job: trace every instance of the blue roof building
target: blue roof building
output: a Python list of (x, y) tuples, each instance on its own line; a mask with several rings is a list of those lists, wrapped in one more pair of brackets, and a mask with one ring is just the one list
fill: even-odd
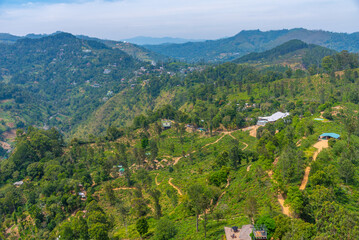
[(327, 140), (331, 138), (340, 139), (340, 135), (335, 133), (324, 133), (320, 135), (319, 138), (320, 139), (325, 139)]

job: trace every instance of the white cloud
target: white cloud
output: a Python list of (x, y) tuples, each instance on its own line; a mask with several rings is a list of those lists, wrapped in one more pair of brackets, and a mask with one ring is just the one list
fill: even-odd
[(232, 35), (244, 29), (259, 29), (264, 30), (301, 27), (312, 29), (321, 29), (345, 32), (359, 31), (358, 27), (355, 23), (359, 22), (359, 13), (354, 1), (348, 0), (275, 0), (271, 1), (265, 0), (177, 0), (133, 0), (111, 1), (98, 0), (88, 1), (81, 0), (70, 3), (37, 3), (3, 7), (0, 11), (0, 32), (8, 32), (23, 35), (31, 32), (40, 33), (50, 33), (58, 30), (70, 32), (76, 34), (84, 34), (112, 39), (120, 39), (139, 35), (156, 36), (172, 36), (194, 38), (215, 38)]

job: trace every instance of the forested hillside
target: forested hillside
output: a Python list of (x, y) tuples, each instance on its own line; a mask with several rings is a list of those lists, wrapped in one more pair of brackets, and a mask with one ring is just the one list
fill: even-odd
[(267, 51), (259, 53), (251, 53), (249, 54), (234, 60), (233, 62), (238, 63), (245, 63), (254, 65), (257, 67), (263, 67), (272, 65), (276, 65), (289, 66), (292, 68), (308, 69), (311, 68), (311, 71), (318, 68), (321, 64), (322, 59), (326, 56), (332, 55), (336, 53), (335, 51), (327, 48), (312, 44), (306, 44), (305, 42), (298, 40), (291, 40), (279, 46)]
[[(1, 83), (1, 126), (6, 133), (10, 129), (16, 129), (13, 151), (0, 160), (0, 239), (223, 239), (225, 227), (248, 225), (265, 226), (269, 239), (356, 239), (359, 233), (358, 223), (359, 169), (358, 157), (359, 139), (359, 59), (357, 54), (343, 51), (324, 56), (316, 67), (298, 68), (276, 64), (257, 67), (230, 62), (214, 65), (194, 65), (178, 62), (169, 62), (156, 66), (138, 61), (118, 49), (112, 49), (103, 44), (62, 34), (38, 39), (22, 39), (11, 45), (0, 45)], [(281, 49), (263, 53), (261, 59), (291, 52), (292, 44), (315, 51), (319, 49), (300, 42), (290, 42)], [(271, 115), (277, 111), (288, 112), (290, 116), (262, 126), (256, 126), (258, 117)], [(327, 140), (317, 138), (324, 133), (337, 137)], [(1, 146), (0, 153), (5, 154)]]
[[(77, 35), (76, 37), (80, 39), (99, 42), (102, 43), (111, 48), (117, 48), (125, 52), (131, 56), (140, 60), (149, 61), (154, 61), (165, 60), (168, 58), (161, 55), (150, 51), (138, 45), (126, 42), (109, 40), (101, 39), (87, 36), (83, 35)], [(26, 36), (22, 37), (17, 36), (5, 33), (0, 33), (0, 43), (14, 44), (18, 40), (26, 38), (33, 39), (38, 39), (64, 33), (59, 31), (52, 34), (27, 34)]]
[(36, 125), (40, 127), (47, 126), (55, 126), (62, 131), (66, 132), (73, 128), (83, 120), (95, 109), (106, 101), (110, 97), (130, 84), (131, 79), (135, 77), (135, 71), (146, 64), (139, 62), (120, 50), (112, 49), (101, 43), (91, 41), (81, 40), (69, 34), (62, 33), (39, 39), (20, 39), (14, 44), (0, 44), (1, 93), (0, 97), (2, 110), (0, 117), (3, 122), (10, 129), (4, 128), (2, 132), (11, 129), (15, 126)]
[(359, 52), (359, 44), (358, 46), (359, 33), (345, 34), (347, 33), (336, 33), (324, 31), (320, 31), (309, 30), (301, 28), (285, 30), (279, 30), (263, 32), (258, 30), (243, 31), (232, 37), (215, 40), (211, 40), (203, 42), (192, 42), (181, 44), (147, 45), (145, 47), (153, 51), (173, 58), (191, 62), (199, 62), (203, 61), (208, 62), (226, 61), (233, 60), (237, 58), (253, 52), (260, 52), (268, 50), (280, 45), (290, 40), (297, 39), (309, 44), (314, 44), (329, 48), (338, 51), (347, 50), (351, 52)]

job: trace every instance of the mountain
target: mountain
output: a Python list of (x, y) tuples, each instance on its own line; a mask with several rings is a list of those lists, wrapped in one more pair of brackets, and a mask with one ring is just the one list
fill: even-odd
[(163, 44), (177, 43), (195, 42), (199, 42), (204, 41), (206, 40), (198, 39), (191, 39), (177, 38), (167, 37), (157, 38), (151, 37), (140, 36), (136, 37), (127, 39), (123, 39), (123, 41), (124, 41), (139, 45), (152, 45)]
[(77, 37), (81, 39), (97, 41), (102, 43), (112, 48), (115, 48), (121, 50), (125, 52), (131, 56), (136, 58), (142, 61), (158, 62), (159, 61), (165, 61), (169, 58), (159, 54), (151, 51), (145, 48), (129, 42), (126, 42), (118, 41), (101, 39), (82, 35), (77, 35)]
[(350, 34), (344, 33), (336, 33), (319, 30), (309, 30), (301, 28), (295, 28), (297, 29), (285, 30), (278, 30), (263, 32), (259, 30), (242, 31), (236, 35), (232, 37), (215, 40), (210, 40), (202, 42), (192, 42), (181, 44), (153, 45), (145, 45), (146, 48), (157, 53), (181, 60), (192, 62), (204, 61), (208, 62), (225, 61), (233, 60), (237, 58), (253, 52), (259, 52), (268, 50), (273, 48), (290, 40), (297, 39), (305, 42), (309, 44), (315, 44), (338, 51), (347, 50), (351, 52), (359, 52), (359, 33), (354, 33)]
[(280, 65), (286, 65), (290, 66), (294, 68), (303, 68), (308, 69), (312, 65), (319, 66), (322, 60), (325, 56), (332, 55), (336, 53), (336, 51), (318, 45), (312, 44), (308, 44), (300, 40), (291, 40), (274, 48), (273, 49), (258, 53), (251, 53), (234, 60), (233, 62), (238, 63), (243, 63), (252, 64), (257, 66)]
[[(158, 54), (140, 46), (126, 42), (110, 40), (101, 39), (93, 37), (82, 35), (76, 35), (77, 38), (87, 40), (96, 41), (104, 44), (112, 48), (116, 48), (121, 50), (125, 52), (131, 56), (143, 61), (155, 62), (160, 61), (165, 61), (169, 58), (159, 54)], [(7, 43), (11, 44), (16, 42), (17, 40), (27, 38), (34, 39), (38, 39), (59, 34), (64, 32), (58, 31), (51, 34), (27, 34), (26, 36), (22, 37), (4, 33), (0, 33), (0, 43)]]
[(100, 42), (80, 39), (68, 33), (59, 33), (49, 36), (35, 39), (25, 38), (19, 39), (13, 44), (0, 44), (0, 99), (3, 107), (0, 113), (0, 118), (5, 121), (0, 127), (0, 133), (13, 129), (18, 125), (23, 126), (33, 125), (50, 127), (55, 126), (64, 133), (68, 132), (74, 127), (81, 122), (95, 109), (106, 102), (113, 95), (130, 85), (131, 79), (135, 78), (135, 71), (150, 64), (141, 62), (118, 49), (113, 49)]
[(15, 42), (22, 37), (15, 36), (7, 33), (0, 33), (0, 43), (11, 43)]

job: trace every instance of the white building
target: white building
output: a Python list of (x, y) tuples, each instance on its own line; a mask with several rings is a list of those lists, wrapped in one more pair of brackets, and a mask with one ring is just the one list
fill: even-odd
[(271, 122), (275, 122), (280, 119), (284, 118), (290, 115), (288, 112), (284, 113), (280, 112), (277, 112), (272, 115), (267, 117), (258, 117), (257, 125), (262, 126), (266, 125), (266, 124)]

